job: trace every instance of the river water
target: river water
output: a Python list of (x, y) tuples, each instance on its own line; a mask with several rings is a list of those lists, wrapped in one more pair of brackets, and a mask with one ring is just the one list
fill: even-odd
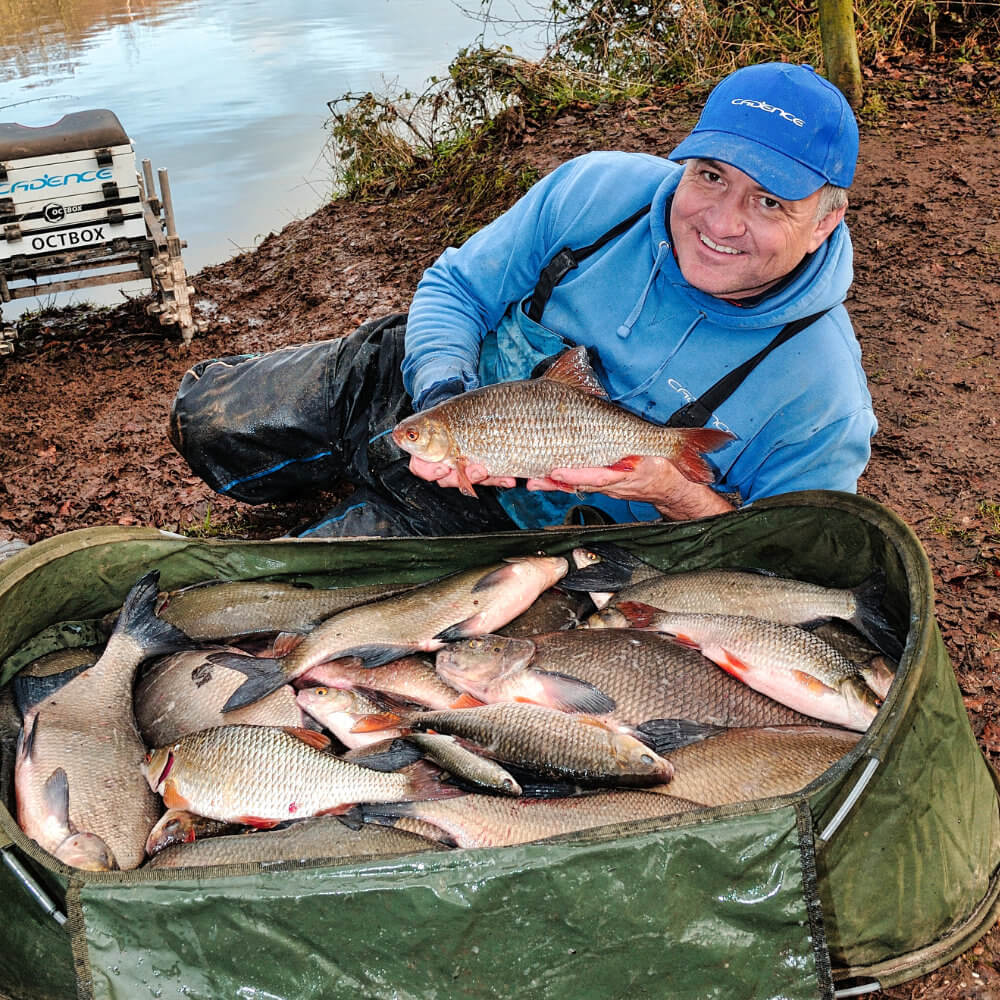
[[(183, 255), (188, 274), (226, 259), (319, 207), (332, 194), (332, 174), (326, 153), (328, 102), (350, 91), (395, 94), (405, 89), (423, 91), (432, 75), (442, 76), (460, 48), (476, 43), (484, 24), (448, 0), (248, 0), (0, 0), (0, 120), (34, 127), (48, 125), (70, 112), (106, 108), (115, 112), (132, 141), (138, 166), (144, 158), (168, 172), (179, 236), (188, 243)], [(4, 304), (4, 320), (39, 305), (121, 301), (119, 288), (96, 288)], [(540, 51), (538, 31), (523, 23), (500, 38), (489, 25), (484, 41), (511, 45), (521, 55)], [(489, 9), (496, 24), (519, 17), (513, 0), (495, 0)], [(149, 282), (120, 287), (146, 292)]]

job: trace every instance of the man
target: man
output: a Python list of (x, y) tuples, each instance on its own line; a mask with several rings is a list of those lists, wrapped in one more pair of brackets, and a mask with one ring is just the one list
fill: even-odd
[[(378, 533), (449, 533), (562, 523), (586, 493), (587, 505), (613, 521), (693, 518), (719, 513), (761, 497), (810, 488), (853, 490), (870, 456), (870, 438), (876, 427), (858, 348), (843, 302), (852, 279), (852, 250), (843, 220), (858, 151), (857, 124), (842, 94), (809, 67), (770, 63), (740, 69), (715, 87), (695, 128), (666, 159), (646, 154), (595, 152), (565, 163), (535, 185), (517, 204), (458, 248), (448, 249), (424, 274), (411, 304), (400, 358), (399, 327), (362, 330), (327, 347), (326, 383), (362, 368), (376, 399), (365, 415), (345, 414), (296, 466), (328, 457), (323, 450), (350, 426), (374, 432), (337, 471), (363, 489), (311, 533), (353, 533), (351, 512), (375, 513)], [(481, 503), (458, 495), (456, 474), (444, 465), (403, 458), (386, 453), (385, 434), (412, 404), (417, 411), (479, 385), (531, 376), (541, 364), (572, 343), (589, 348), (596, 372), (613, 401), (656, 422), (720, 427), (736, 437), (709, 457), (720, 473), (712, 487), (691, 483), (668, 460), (646, 456), (630, 469), (558, 469), (520, 486), (473, 465), (468, 479), (488, 487)], [(198, 472), (199, 447), (186, 432), (211, 408), (185, 406), (183, 384), (172, 420), (173, 439)], [(240, 487), (289, 474), (280, 446), (252, 457)], [(248, 370), (222, 392), (246, 396), (246, 384), (268, 385)], [(406, 396), (389, 406), (380, 397), (400, 398), (395, 367), (399, 361)], [(286, 359), (265, 357), (262, 364), (288, 368)], [(296, 363), (318, 344), (294, 350)]]

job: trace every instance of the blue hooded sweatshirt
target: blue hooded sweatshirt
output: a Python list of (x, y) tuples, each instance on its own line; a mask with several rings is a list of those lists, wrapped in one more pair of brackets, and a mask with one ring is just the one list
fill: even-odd
[[(463, 388), (528, 377), (538, 361), (571, 344), (595, 349), (598, 375), (613, 402), (661, 424), (677, 410), (767, 345), (785, 324), (829, 308), (828, 312), (765, 358), (705, 424), (732, 431), (738, 437), (707, 457), (719, 472), (714, 488), (746, 504), (763, 497), (804, 489), (854, 490), (870, 456), (870, 439), (877, 427), (856, 338), (842, 303), (853, 278), (851, 241), (843, 221), (786, 283), (751, 307), (736, 305), (696, 289), (683, 278), (673, 254), (667, 224), (668, 205), (684, 167), (645, 153), (595, 152), (568, 161), (534, 185), (515, 205), (457, 249), (449, 248), (422, 276), (409, 311), (402, 379), (418, 410), (435, 388), (446, 382)], [(585, 247), (649, 202), (652, 208), (621, 235), (584, 260), (555, 287), (538, 324), (526, 316), (527, 302), (545, 265), (562, 247)], [(518, 489), (497, 491), (501, 503), (521, 528), (561, 522), (575, 495)], [(588, 493), (587, 500), (620, 521), (659, 519), (653, 506)]]

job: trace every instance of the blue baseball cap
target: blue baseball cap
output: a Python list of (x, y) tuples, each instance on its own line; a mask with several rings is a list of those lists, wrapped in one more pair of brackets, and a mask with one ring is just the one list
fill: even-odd
[(710, 93), (696, 127), (668, 156), (672, 161), (693, 158), (717, 160), (738, 168), (776, 197), (792, 200), (808, 197), (826, 183), (846, 188), (853, 182), (860, 139), (855, 115), (841, 91), (806, 64), (766, 63), (741, 68), (723, 79)]

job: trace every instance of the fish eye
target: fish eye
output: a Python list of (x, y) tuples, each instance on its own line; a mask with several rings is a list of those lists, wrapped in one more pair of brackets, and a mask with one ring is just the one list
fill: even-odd
[(328, 693), (328, 689), (324, 687), (319, 687), (315, 689), (315, 694), (320, 697), (325, 697)]
[(640, 757), (640, 762), (646, 765), (652, 765), (654, 762), (653, 758), (647, 754), (642, 754)]
[(412, 428), (408, 428), (405, 433), (405, 436), (408, 441), (418, 441), (420, 436), (418, 431)]

